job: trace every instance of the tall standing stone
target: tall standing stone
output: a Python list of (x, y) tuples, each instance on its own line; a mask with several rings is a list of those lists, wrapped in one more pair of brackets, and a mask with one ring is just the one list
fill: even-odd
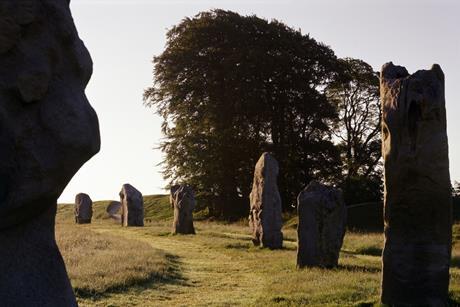
[(75, 220), (77, 224), (84, 224), (91, 223), (92, 216), (93, 212), (92, 207), (92, 201), (88, 194), (82, 193), (80, 193), (76, 195), (75, 200)]
[(449, 272), (452, 232), (452, 214), (451, 185), (449, 172), (448, 143), (446, 129), (446, 114), (444, 92), (444, 75), (439, 65), (434, 64), (430, 70), (422, 70), (410, 75), (405, 68), (388, 63), (383, 66), (381, 73), (382, 127), (382, 152), (384, 160), (385, 179), (384, 208), (385, 234), (385, 243), (383, 255), (382, 302), (391, 305), (409, 305), (444, 306), (448, 298)]
[(195, 231), (193, 223), (193, 211), (196, 204), (194, 192), (190, 186), (186, 185), (176, 185), (171, 187), (170, 196), (170, 202), (172, 207), (174, 211), (174, 216), (172, 234), (195, 234)]
[(142, 193), (140, 192), (130, 184), (124, 184), (119, 194), (120, 198), (121, 206), (121, 216), (122, 226), (144, 226), (144, 206)]
[(0, 4), (0, 247), (0, 306), (77, 306), (60, 252), (56, 244), (54, 230), (57, 199), (73, 176), (83, 164), (99, 151), (100, 142), (97, 116), (87, 100), (84, 91), (92, 73), (92, 63), (89, 53), (79, 38), (70, 12), (68, 0), (30, 0), (26, 1), (2, 0)]
[(298, 216), (299, 220), (297, 229), (298, 237), (297, 266), (300, 268), (307, 266), (315, 266), (329, 268), (336, 267), (338, 264), (339, 255), (345, 233), (347, 211), (341, 190), (312, 181), (298, 196)]
[(273, 249), (282, 249), (283, 235), (281, 231), (282, 225), (282, 211), (281, 198), (278, 190), (277, 181), (279, 170), (278, 162), (268, 153), (263, 153), (255, 167), (252, 191), (250, 194), (250, 206), (249, 225), (251, 229), (253, 238), (253, 242), (256, 246), (261, 245)]

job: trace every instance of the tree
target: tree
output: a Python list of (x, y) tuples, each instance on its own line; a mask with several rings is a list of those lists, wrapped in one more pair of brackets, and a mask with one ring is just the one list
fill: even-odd
[(380, 128), (381, 124), (381, 109), (379, 97), (379, 81), (378, 74), (374, 72), (371, 66), (361, 60), (349, 58), (339, 60), (340, 64), (338, 77), (327, 86), (327, 95), (337, 108), (339, 116), (334, 130), (334, 134), (339, 146), (343, 163), (342, 167), (344, 178), (342, 182), (346, 201), (350, 203), (379, 200), (382, 192), (382, 169), (380, 164), (381, 150)]
[(201, 201), (209, 208), (211, 215), (223, 217), (241, 216), (247, 214), (254, 166), (263, 151), (271, 151), (280, 164), (279, 186), (285, 208), (290, 207), (298, 193), (313, 178), (330, 180), (338, 173), (339, 153), (332, 142), (330, 124), (337, 116), (334, 106), (329, 102), (322, 90), (334, 76), (337, 59), (330, 48), (276, 20), (269, 22), (255, 16), (242, 16), (231, 11), (211, 10), (183, 20), (167, 32), (167, 45), (162, 54), (154, 58), (154, 85), (144, 91), (145, 105), (155, 107), (164, 120), (162, 127), (165, 138), (160, 147), (165, 152), (164, 177), (172, 182), (186, 182), (194, 186)]

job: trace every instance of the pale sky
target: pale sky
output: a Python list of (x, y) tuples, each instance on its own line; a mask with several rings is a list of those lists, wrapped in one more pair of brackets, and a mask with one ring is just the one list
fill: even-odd
[(99, 118), (102, 141), (101, 151), (81, 168), (69, 184), (59, 200), (61, 202), (73, 202), (76, 194), (80, 192), (88, 193), (93, 200), (116, 199), (122, 184), (129, 182), (144, 194), (165, 193), (161, 170), (162, 152), (156, 148), (162, 137), (160, 129), (161, 120), (152, 109), (144, 108), (142, 100), (143, 90), (152, 84), (153, 72), (152, 58), (164, 51), (166, 31), (187, 16), (193, 16), (201, 11), (217, 8), (232, 10), (244, 15), (256, 15), (269, 20), (277, 19), (330, 46), (338, 57), (352, 57), (364, 60), (379, 71), (382, 64), (389, 61), (404, 66), (412, 73), (419, 69), (429, 69), (434, 62), (440, 64), (446, 76), (446, 95), (451, 174), (452, 180), (460, 180), (460, 66), (460, 1), (454, 0), (296, 0), (107, 0), (71, 0), (71, 10), (80, 35), (93, 57), (94, 72), (87, 89), (87, 95)]

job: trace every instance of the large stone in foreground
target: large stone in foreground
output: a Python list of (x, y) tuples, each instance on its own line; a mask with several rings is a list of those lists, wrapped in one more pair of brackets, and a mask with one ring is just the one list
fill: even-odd
[(92, 61), (83, 43), (79, 38), (72, 19), (68, 0), (30, 0), (26, 1), (2, 0), (0, 4), (0, 247), (0, 306), (76, 306), (76, 301), (66, 273), (65, 266), (55, 241), (54, 228), (57, 199), (78, 169), (99, 150), (100, 142), (97, 116), (87, 100), (84, 90), (92, 72)]
[(193, 211), (196, 204), (194, 192), (190, 186), (186, 185), (176, 185), (171, 187), (170, 196), (170, 202), (172, 207), (174, 211), (174, 216), (172, 234), (195, 234), (195, 231), (193, 223)]
[(335, 188), (326, 186), (314, 181), (312, 181), (298, 196), (298, 217), (299, 219), (297, 231), (298, 236), (297, 267), (301, 268), (306, 266), (310, 267), (315, 266), (329, 268), (336, 267), (338, 264), (339, 255), (345, 233), (347, 211), (341, 191)]
[(391, 305), (444, 306), (448, 299), (449, 272), (452, 232), (452, 214), (451, 185), (449, 172), (448, 143), (446, 129), (446, 114), (444, 92), (444, 75), (439, 65), (435, 65), (429, 70), (422, 70), (410, 75), (405, 68), (388, 63), (383, 66), (381, 73), (382, 127), (382, 151), (384, 160), (385, 180), (384, 218), (385, 224), (385, 243), (383, 255), (382, 302)]
[(283, 235), (281, 231), (282, 225), (282, 211), (281, 198), (278, 190), (277, 179), (279, 170), (278, 161), (268, 153), (263, 153), (255, 167), (252, 191), (250, 194), (250, 206), (249, 225), (252, 232), (253, 242), (256, 246), (261, 245), (273, 249), (278, 249), (282, 248), (283, 239)]
[(129, 184), (124, 184), (119, 194), (120, 195), (121, 209), (121, 214), (122, 226), (144, 226), (144, 206), (142, 193)]
[(92, 215), (93, 214), (92, 205), (93, 204), (91, 199), (88, 194), (82, 193), (80, 193), (76, 195), (75, 200), (75, 220), (77, 224), (86, 224), (91, 223)]

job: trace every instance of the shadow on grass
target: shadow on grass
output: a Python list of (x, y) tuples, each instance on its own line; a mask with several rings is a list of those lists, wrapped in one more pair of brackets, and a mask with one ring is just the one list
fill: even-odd
[[(455, 297), (454, 293), (451, 290), (449, 293), (449, 297), (446, 305), (442, 305), (444, 306), (449, 307), (456, 307), (460, 306), (460, 297)], [(390, 305), (385, 304), (381, 303), (377, 303), (373, 305), (370, 306), (381, 307), (390, 307)], [(420, 307), (428, 306), (429, 307), (431, 305), (424, 305)]]
[(350, 250), (342, 249), (340, 252), (345, 254), (353, 256), (354, 255), (361, 255), (374, 256), (381, 257), (382, 255), (382, 249), (378, 247), (363, 247), (355, 250)]
[(163, 231), (165, 232), (160, 232), (156, 235), (162, 237), (168, 236), (172, 236), (171, 231)]
[(226, 244), (225, 247), (227, 249), (247, 250), (251, 249), (253, 246), (253, 244), (251, 243), (228, 243), (230, 244)]
[(357, 249), (356, 252), (358, 254), (376, 256), (381, 256), (382, 254), (382, 248), (377, 247), (373, 246), (369, 246), (371, 247), (365, 247)]
[(168, 262), (166, 271), (157, 272), (152, 274), (145, 278), (135, 278), (128, 280), (126, 284), (113, 286), (108, 288), (103, 291), (97, 291), (85, 288), (74, 288), (75, 295), (80, 298), (87, 299), (91, 299), (95, 301), (103, 299), (107, 297), (111, 294), (119, 294), (133, 289), (140, 290), (156, 288), (167, 284), (189, 286), (186, 279), (181, 275), (181, 266), (182, 264), (178, 256), (168, 254), (164, 255)]
[(453, 256), (451, 260), (451, 267), (460, 268), (460, 256)]
[(295, 246), (290, 245), (292, 246), (286, 246), (284, 244), (281, 250), (287, 250), (296, 251), (297, 249), (297, 247)]
[(448, 306), (456, 307), (460, 306), (460, 297), (458, 296), (456, 296), (454, 292), (450, 291), (449, 293), (449, 297)]
[(253, 243), (229, 243), (224, 246), (224, 248), (229, 249), (233, 249), (245, 251), (255, 251), (253, 252), (266, 251), (274, 252), (279, 251), (286, 251), (290, 250), (295, 251), (297, 248), (294, 246), (289, 246), (283, 245), (283, 247), (279, 249), (273, 249), (256, 246), (255, 247)]
[[(291, 306), (307, 306), (311, 304), (314, 304), (315, 306), (319, 306), (321, 305), (317, 303), (315, 304), (311, 302), (308, 298), (304, 297), (299, 298), (295, 298), (279, 296), (275, 296), (270, 299), (270, 302), (274, 304), (272, 305)], [(358, 307), (372, 307), (379, 306), (381, 305), (375, 303), (372, 301), (366, 301), (364, 302), (356, 302), (351, 306)], [(329, 304), (325, 303), (322, 305), (329, 306)], [(341, 306), (339, 305), (335, 305), (335, 304), (332, 306)], [(350, 304), (345, 305), (350, 307)]]
[(364, 265), (345, 265), (341, 264), (335, 269), (340, 270), (344, 270), (352, 272), (374, 273), (378, 273), (381, 272), (381, 268), (369, 267), (368, 267)]
[(238, 240), (250, 240), (251, 238), (249, 235), (236, 233), (222, 233), (211, 231), (209, 232), (207, 232), (199, 233), (203, 236), (217, 238), (229, 239)]

